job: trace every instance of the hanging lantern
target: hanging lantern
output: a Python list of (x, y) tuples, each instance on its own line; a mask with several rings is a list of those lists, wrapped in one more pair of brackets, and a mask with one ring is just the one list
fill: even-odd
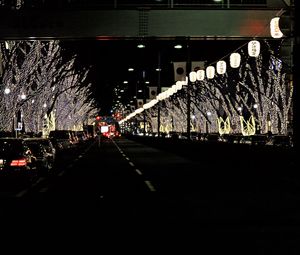
[(197, 80), (197, 76), (195, 71), (193, 71), (189, 73), (189, 78), (191, 82), (195, 82)]
[(238, 53), (232, 53), (230, 56), (230, 66), (233, 68), (238, 68), (240, 65), (241, 59), (241, 55)]
[(177, 90), (181, 90), (182, 88), (182, 82), (181, 81), (177, 81), (176, 84)]
[(204, 80), (205, 76), (205, 71), (203, 70), (199, 70), (195, 73), (197, 74), (197, 80)]
[(249, 42), (248, 45), (248, 53), (250, 57), (258, 57), (260, 53), (260, 42), (256, 40), (253, 40)]
[(225, 74), (226, 72), (226, 62), (222, 60), (220, 61), (218, 61), (217, 64), (217, 73), (220, 74)]
[(213, 79), (215, 74), (215, 70), (214, 66), (208, 66), (206, 69), (207, 78), (209, 79)]
[(282, 38), (283, 36), (283, 34), (280, 29), (279, 24), (280, 17), (274, 17), (276, 18), (272, 18), (270, 24), (270, 33), (273, 38)]

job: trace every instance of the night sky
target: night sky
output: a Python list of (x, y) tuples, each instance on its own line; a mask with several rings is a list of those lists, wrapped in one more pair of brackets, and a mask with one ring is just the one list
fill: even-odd
[[(142, 81), (144, 72), (145, 79), (150, 81), (149, 86), (157, 86), (158, 75), (155, 69), (158, 65), (158, 56), (160, 52), (161, 70), (161, 86), (165, 87), (173, 85), (174, 78), (173, 74), (174, 72), (172, 62), (187, 60), (188, 52), (186, 45), (188, 41), (162, 40), (147, 39), (142, 42), (147, 46), (143, 49), (138, 49), (137, 44), (143, 41), (139, 40), (101, 40), (92, 39), (88, 40), (78, 40), (62, 41), (61, 45), (67, 54), (77, 54), (77, 67), (82, 68), (87, 67), (91, 69), (87, 80), (93, 84), (93, 94), (101, 109), (101, 115), (109, 115), (112, 106), (113, 94), (113, 88), (122, 84), (124, 80), (135, 81)], [(191, 61), (207, 61), (207, 63), (213, 63), (226, 56), (237, 49), (249, 41), (237, 40), (193, 40), (189, 42), (190, 56)], [(183, 45), (183, 49), (174, 49), (174, 45), (179, 43)], [(136, 70), (132, 73), (128, 72), (128, 67), (132, 67)]]

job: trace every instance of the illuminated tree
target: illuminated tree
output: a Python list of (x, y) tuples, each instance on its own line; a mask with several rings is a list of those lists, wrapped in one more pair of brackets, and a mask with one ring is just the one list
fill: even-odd
[[(57, 101), (62, 100), (71, 103), (74, 110), (72, 127), (76, 126), (74, 121), (82, 121), (87, 112), (90, 112), (92, 108), (95, 108), (95, 102), (90, 101), (90, 84), (86, 85), (85, 81), (89, 70), (75, 71), (74, 63), (76, 59), (75, 55), (68, 60), (64, 60), (61, 55), (61, 49), (58, 41), (51, 41), (47, 42), (37, 41), (21, 41), (17, 42), (10, 42), (8, 48), (1, 44), (2, 84), (0, 93), (5, 96), (0, 97), (0, 130), (11, 130), (16, 121), (21, 121), (16, 119), (17, 114), (21, 113), (23, 123), (25, 124), (25, 131), (38, 132), (42, 131), (49, 132), (49, 127), (48, 123), (54, 120), (54, 116), (61, 115), (60, 111), (68, 110), (64, 108), (55, 108), (55, 104), (60, 105)], [(65, 127), (70, 127), (68, 119), (60, 119), (60, 124)], [(52, 123), (52, 127), (56, 126)], [(9, 90), (9, 93), (4, 93)]]

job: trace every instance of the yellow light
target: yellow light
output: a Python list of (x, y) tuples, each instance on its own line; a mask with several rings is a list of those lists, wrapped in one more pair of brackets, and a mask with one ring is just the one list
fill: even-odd
[(255, 134), (256, 128), (255, 121), (253, 116), (252, 114), (248, 121), (246, 121), (243, 116), (240, 116), (240, 120), (242, 135), (245, 136), (250, 136)]
[(230, 120), (228, 116), (225, 120), (225, 122), (222, 117), (218, 117), (220, 118), (217, 118), (217, 122), (220, 136), (221, 135), (225, 134), (229, 134), (231, 129), (230, 122)]

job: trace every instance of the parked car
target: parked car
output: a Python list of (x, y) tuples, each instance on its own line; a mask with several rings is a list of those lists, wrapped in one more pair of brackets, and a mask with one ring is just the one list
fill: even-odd
[(39, 174), (43, 175), (44, 174), (48, 174), (53, 167), (54, 165), (54, 161), (55, 155), (53, 152), (54, 147), (49, 147), (51, 142), (50, 143), (46, 140), (48, 139), (36, 138), (26, 138), (28, 139), (24, 139), (26, 145), (29, 147), (33, 154), (36, 158), (36, 163), (38, 170)]
[(25, 144), (24, 140), (19, 138), (0, 138), (0, 176), (24, 175), (33, 177), (36, 175), (37, 171), (36, 159), (33, 154), (29, 147)]
[(57, 150), (62, 150), (67, 149), (71, 147), (73, 143), (72, 138), (71, 132), (67, 130), (54, 130), (49, 132), (49, 138), (54, 146)]
[(267, 144), (269, 138), (268, 137), (267, 135), (262, 134), (259, 134), (251, 136), (251, 143), (252, 145), (256, 145), (261, 146), (266, 145), (266, 142)]
[(267, 145), (279, 146), (284, 147), (291, 147), (293, 146), (293, 142), (291, 136), (283, 135), (273, 135), (273, 137), (272, 135), (267, 143)]

